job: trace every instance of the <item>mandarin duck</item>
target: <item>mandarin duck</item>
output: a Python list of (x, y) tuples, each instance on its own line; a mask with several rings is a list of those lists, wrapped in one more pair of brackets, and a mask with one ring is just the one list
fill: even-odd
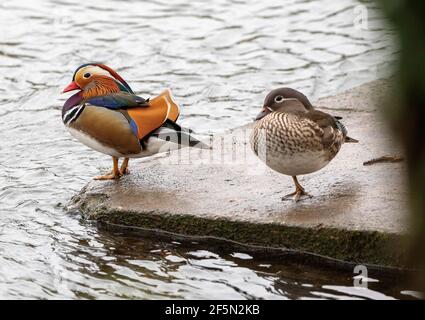
[[(172, 98), (170, 90), (166, 90), (153, 99), (145, 99), (134, 94), (133, 90), (121, 76), (111, 68), (105, 65), (96, 63), (89, 63), (78, 67), (74, 73), (71, 83), (64, 88), (63, 92), (78, 90), (76, 94), (72, 95), (64, 104), (62, 110), (62, 120), (69, 132), (78, 140), (87, 146), (97, 151), (111, 156), (113, 160), (113, 170), (108, 174), (93, 178), (99, 180), (117, 179), (128, 172), (128, 166), (129, 158), (137, 158), (146, 157), (161, 152), (177, 149), (186, 146), (202, 148), (210, 147), (192, 137), (190, 129), (185, 129), (176, 123), (179, 113), (179, 107)], [(118, 166), (119, 158), (124, 158), (120, 168)]]
[(319, 170), (328, 164), (337, 154), (344, 142), (359, 142), (347, 136), (347, 130), (340, 121), (342, 117), (336, 117), (315, 109), (306, 96), (300, 92), (290, 88), (279, 88), (270, 92), (265, 98), (262, 110), (257, 116), (250, 137), (250, 145), (255, 154), (272, 169), (280, 173), (291, 176), (295, 185), (295, 191), (283, 197), (282, 200), (293, 196), (293, 200), (297, 202), (301, 196), (308, 195), (298, 181), (297, 176), (311, 173)]

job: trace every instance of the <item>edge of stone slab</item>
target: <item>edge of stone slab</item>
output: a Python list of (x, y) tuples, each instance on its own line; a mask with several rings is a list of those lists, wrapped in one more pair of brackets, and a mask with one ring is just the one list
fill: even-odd
[[(106, 222), (102, 222), (91, 220), (87, 220), (95, 225), (98, 229), (122, 234), (138, 236), (155, 240), (188, 242), (206, 245), (213, 248), (221, 250), (239, 250), (249, 254), (276, 259), (277, 258), (284, 259), (284, 261), (289, 263), (306, 264), (310, 266), (325, 267), (329, 267), (335, 270), (343, 271), (352, 273), (354, 269), (359, 263), (341, 260), (322, 255), (300, 250), (251, 244), (244, 243), (214, 236), (197, 235), (188, 235), (156, 229), (149, 228), (128, 226)], [(366, 266), (368, 271), (375, 272), (389, 276), (408, 279), (408, 275), (414, 275), (418, 270), (414, 268), (390, 266), (363, 263), (362, 265)]]
[(304, 227), (285, 225), (254, 223), (218, 218), (214, 219), (197, 217), (189, 214), (185, 215), (156, 211), (136, 211), (111, 208), (108, 204), (108, 195), (100, 193), (85, 193), (86, 187), (81, 192), (72, 198), (70, 206), (80, 211), (83, 218), (87, 220), (93, 220), (99, 223), (125, 227), (161, 231), (169, 234), (171, 238), (175, 236), (208, 237), (235, 242), (246, 245), (296, 251), (302, 254), (310, 254), (328, 258), (351, 264), (363, 264), (371, 266), (380, 266), (392, 268), (411, 269), (406, 262), (404, 251), (407, 235), (374, 231), (350, 230), (318, 226), (312, 227)]

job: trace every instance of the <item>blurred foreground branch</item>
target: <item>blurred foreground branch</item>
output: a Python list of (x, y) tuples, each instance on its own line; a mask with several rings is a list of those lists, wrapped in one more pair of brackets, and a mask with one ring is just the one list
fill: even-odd
[(411, 247), (412, 262), (421, 267), (421, 274), (420, 279), (422, 287), (425, 293), (425, 128), (424, 124), (425, 116), (425, 0), (380, 0), (383, 9), (389, 20), (396, 29), (401, 50), (398, 68), (396, 91), (390, 101), (383, 110), (391, 124), (395, 134), (400, 138), (406, 152), (408, 168), (408, 174), (412, 228), (414, 233), (414, 240)]

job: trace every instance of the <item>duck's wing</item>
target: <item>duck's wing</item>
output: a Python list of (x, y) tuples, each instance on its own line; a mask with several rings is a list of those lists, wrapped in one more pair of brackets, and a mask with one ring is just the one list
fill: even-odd
[(140, 141), (143, 147), (146, 142), (151, 143), (155, 140), (154, 147), (164, 147), (170, 145), (170, 149), (177, 149), (184, 146), (188, 146), (202, 148), (209, 148), (206, 144), (202, 143), (191, 135), (191, 130), (183, 128), (175, 122), (180, 114), (179, 107), (172, 97), (170, 90), (167, 89), (156, 97), (150, 100), (146, 100), (133, 94), (123, 92), (94, 98), (87, 101), (90, 105), (112, 109), (123, 115), (127, 120), (133, 133)]
[(123, 92), (114, 93), (102, 96), (95, 97), (87, 100), (85, 102), (91, 105), (102, 107), (115, 110), (122, 109), (141, 108), (145, 108), (149, 106), (149, 99), (145, 99), (134, 94)]
[(321, 111), (317, 110), (312, 110), (303, 114), (304, 117), (316, 123), (323, 132), (321, 135), (322, 142), (325, 147), (327, 147), (331, 145), (338, 140), (342, 140), (342, 142), (359, 142), (354, 139), (347, 136), (348, 133), (345, 127), (339, 120), (340, 117), (335, 117)]

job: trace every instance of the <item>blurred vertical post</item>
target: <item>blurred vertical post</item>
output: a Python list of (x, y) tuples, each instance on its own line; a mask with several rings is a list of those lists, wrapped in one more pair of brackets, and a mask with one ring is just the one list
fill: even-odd
[(382, 110), (390, 121), (395, 134), (400, 138), (404, 146), (407, 158), (412, 230), (414, 235), (411, 251), (412, 262), (418, 265), (421, 269), (420, 279), (423, 291), (425, 291), (425, 0), (379, 0), (381, 6), (389, 20), (395, 28), (397, 33), (400, 49), (395, 91), (386, 106)]

